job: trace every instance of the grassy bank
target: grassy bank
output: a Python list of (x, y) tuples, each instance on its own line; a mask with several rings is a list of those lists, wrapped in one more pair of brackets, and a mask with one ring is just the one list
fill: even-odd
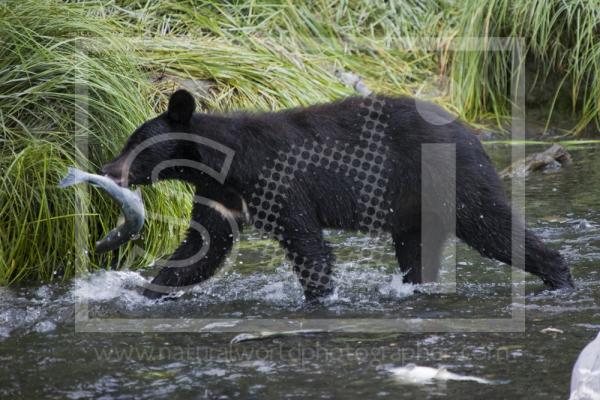
[[(529, 116), (544, 120), (546, 127), (554, 125), (566, 128), (573, 134), (599, 133), (600, 129), (600, 0), (484, 0), (464, 2), (464, 8), (456, 23), (458, 36), (471, 37), (509, 37), (518, 38), (522, 41), (526, 75), (526, 97)], [(511, 106), (509, 96), (511, 60), (509, 55), (495, 52), (456, 52), (451, 61), (451, 75), (455, 83), (455, 89), (451, 91), (452, 102), (462, 101), (467, 120), (477, 118), (488, 112), (495, 116), (509, 115)], [(566, 118), (569, 122), (564, 124)]]
[[(88, 221), (88, 247), (116, 223), (117, 209), (108, 198), (94, 189), (58, 190), (55, 186), (69, 164), (95, 170), (114, 155), (137, 124), (164, 108), (167, 95), (181, 85), (195, 92), (202, 109), (277, 109), (334, 99), (352, 93), (335, 78), (336, 68), (358, 72), (373, 90), (431, 98), (472, 122), (491, 119), (501, 123), (509, 114), (509, 56), (501, 54), (445, 51), (454, 36), (523, 36), (527, 63), (530, 100), (542, 106), (545, 120), (550, 122), (553, 109), (574, 117), (573, 134), (599, 126), (600, 62), (598, 1), (566, 0), (537, 1), (471, 0), (459, 3), (443, 0), (377, 1), (373, 2), (318, 0), (313, 2), (271, 1), (223, 2), (211, 1), (95, 1), (68, 3), (54, 1), (10, 0), (0, 5), (0, 123), (0, 286), (22, 281), (46, 281), (72, 277), (78, 264), (105, 268), (112, 260), (82, 251), (75, 243), (77, 238), (76, 222)], [(129, 260), (132, 268), (146, 265), (153, 256), (165, 254), (178, 242), (181, 229), (149, 219), (140, 242), (150, 256)], [(148, 212), (182, 217), (189, 207), (186, 187), (167, 184), (144, 190)], [(407, 52), (407, 37), (436, 37), (440, 52), (428, 52), (416, 47)], [(88, 206), (82, 216), (78, 201)]]
[[(101, 258), (93, 254), (93, 242), (117, 223), (118, 210), (107, 197), (87, 187), (65, 190), (57, 189), (56, 185), (68, 166), (74, 165), (93, 170), (118, 151), (129, 131), (153, 113), (152, 104), (158, 95), (130, 58), (128, 50), (113, 35), (109, 26), (102, 21), (88, 16), (85, 7), (60, 5), (52, 2), (22, 1), (4, 3), (0, 7), (0, 36), (4, 42), (0, 52), (0, 122), (3, 131), (0, 151), (0, 285), (29, 280), (44, 281), (73, 276), (77, 265), (101, 266), (110, 262), (110, 257)], [(147, 207), (158, 212), (184, 207), (186, 202), (169, 200), (169, 190), (149, 190), (144, 193)], [(178, 239), (158, 240), (165, 227), (149, 220), (144, 245), (150, 254), (160, 254)], [(76, 245), (76, 221), (82, 218), (77, 202), (88, 204), (86, 215), (90, 253)]]

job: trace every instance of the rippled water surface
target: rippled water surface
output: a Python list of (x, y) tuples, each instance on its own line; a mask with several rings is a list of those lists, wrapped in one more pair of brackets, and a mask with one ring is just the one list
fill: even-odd
[[(445, 293), (439, 285), (416, 287), (401, 284), (389, 239), (374, 240), (342, 232), (326, 233), (337, 250), (336, 274), (338, 285), (335, 295), (320, 307), (305, 307), (298, 283), (275, 245), (247, 233), (235, 262), (217, 277), (173, 302), (155, 303), (142, 297), (135, 287), (154, 271), (101, 271), (68, 283), (16, 288), (0, 288), (0, 398), (262, 398), (418, 398), (433, 397), (506, 399), (511, 398), (566, 399), (573, 362), (585, 344), (594, 338), (600, 329), (599, 267), (600, 257), (600, 148), (588, 146), (571, 149), (575, 165), (555, 174), (542, 174), (527, 178), (527, 219), (531, 227), (553, 247), (561, 250), (572, 267), (578, 289), (571, 293), (548, 293), (536, 278), (527, 277), (525, 305), (514, 305), (511, 296), (511, 269), (497, 262), (484, 259), (461, 243), (456, 243), (456, 293)], [(520, 306), (526, 313), (525, 331), (470, 333), (420, 332), (418, 323), (411, 333), (308, 333), (231, 344), (237, 322), (264, 319), (344, 319), (345, 327), (352, 318), (407, 318), (418, 319), (479, 318), (507, 318)], [(89, 302), (88, 316), (101, 319), (179, 319), (216, 318), (222, 321), (195, 332), (163, 333), (140, 332), (120, 333), (75, 332), (75, 299)], [(391, 370), (412, 363), (485, 379), (487, 383), (472, 381), (435, 381), (410, 384), (395, 377)], [(508, 164), (509, 147), (487, 146), (498, 169)], [(454, 275), (451, 245), (443, 260), (442, 278), (447, 281)], [(233, 332), (208, 333), (211, 327)]]

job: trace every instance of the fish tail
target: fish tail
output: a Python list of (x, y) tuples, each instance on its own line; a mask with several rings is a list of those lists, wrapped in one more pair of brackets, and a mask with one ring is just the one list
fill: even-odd
[(62, 188), (77, 184), (84, 181), (86, 176), (84, 172), (70, 166), (67, 173), (63, 179), (59, 182), (58, 187)]

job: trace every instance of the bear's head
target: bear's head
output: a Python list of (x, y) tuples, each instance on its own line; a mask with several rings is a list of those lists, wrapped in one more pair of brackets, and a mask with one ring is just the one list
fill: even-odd
[(191, 133), (191, 122), (195, 109), (195, 102), (193, 96), (185, 90), (178, 90), (171, 95), (167, 111), (157, 117), (147, 121), (137, 128), (129, 138), (120, 154), (113, 160), (102, 167), (102, 173), (108, 176), (120, 185), (125, 186), (132, 184), (150, 184), (153, 180), (174, 179), (185, 179), (183, 169), (169, 166), (169, 160), (194, 157), (190, 152), (192, 147), (189, 142), (178, 140), (182, 134)]

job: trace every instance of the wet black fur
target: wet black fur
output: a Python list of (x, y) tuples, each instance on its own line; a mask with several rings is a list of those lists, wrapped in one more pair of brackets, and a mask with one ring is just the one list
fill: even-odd
[[(405, 282), (421, 282), (421, 145), (425, 143), (454, 143), (456, 147), (456, 235), (483, 255), (511, 265), (511, 222), (513, 215), (499, 177), (479, 141), (469, 128), (457, 121), (441, 126), (431, 125), (418, 113), (413, 98), (385, 98), (385, 113), (390, 116), (385, 134), (388, 165), (391, 170), (385, 195), (392, 211), (387, 218), (400, 268), (406, 273)], [(186, 92), (178, 91), (173, 95), (167, 112), (143, 124), (131, 136), (121, 155), (103, 168), (104, 172), (119, 179), (123, 162), (129, 151), (146, 139), (160, 133), (185, 132), (204, 136), (233, 149), (235, 153), (231, 169), (223, 185), (203, 173), (185, 168), (173, 168), (162, 172), (159, 179), (180, 179), (194, 184), (198, 195), (212, 199), (235, 211), (242, 211), (242, 199), (249, 203), (265, 161), (273, 158), (281, 151), (289, 151), (290, 145), (313, 141), (326, 144), (334, 140), (361, 147), (360, 135), (363, 119), (359, 114), (361, 98), (355, 97), (328, 104), (275, 112), (219, 115), (194, 112), (193, 98)], [(322, 228), (357, 230), (360, 217), (357, 207), (357, 195), (351, 178), (324, 168), (320, 168), (294, 180), (279, 221), (289, 233), (282, 244), (289, 250), (331, 266), (334, 260), (329, 246), (323, 239)], [(163, 268), (153, 282), (168, 286), (188, 285), (200, 282), (212, 276), (232, 247), (231, 229), (222, 213), (211, 207), (195, 204), (192, 217), (209, 231), (211, 242), (208, 254), (194, 265), (183, 268)], [(137, 157), (130, 169), (129, 183), (140, 184), (150, 183), (149, 172), (161, 161), (173, 158), (195, 160), (219, 169), (224, 155), (204, 146), (172, 141), (150, 147)], [(569, 268), (558, 252), (547, 247), (531, 231), (525, 230), (525, 270), (540, 277), (551, 288), (573, 287)], [(440, 226), (439, 234), (431, 240), (433, 247), (425, 257), (425, 262), (437, 265), (442, 244), (450, 233), (444, 226), (446, 210), (424, 210), (424, 216)], [(203, 240), (197, 231), (190, 229), (187, 238), (171, 256), (172, 260), (186, 258), (200, 248)], [(445, 168), (441, 159), (439, 164), (427, 166), (434, 175), (436, 168)], [(243, 221), (239, 217), (237, 222), (241, 231)], [(522, 257), (522, 248), (516, 255)]]

